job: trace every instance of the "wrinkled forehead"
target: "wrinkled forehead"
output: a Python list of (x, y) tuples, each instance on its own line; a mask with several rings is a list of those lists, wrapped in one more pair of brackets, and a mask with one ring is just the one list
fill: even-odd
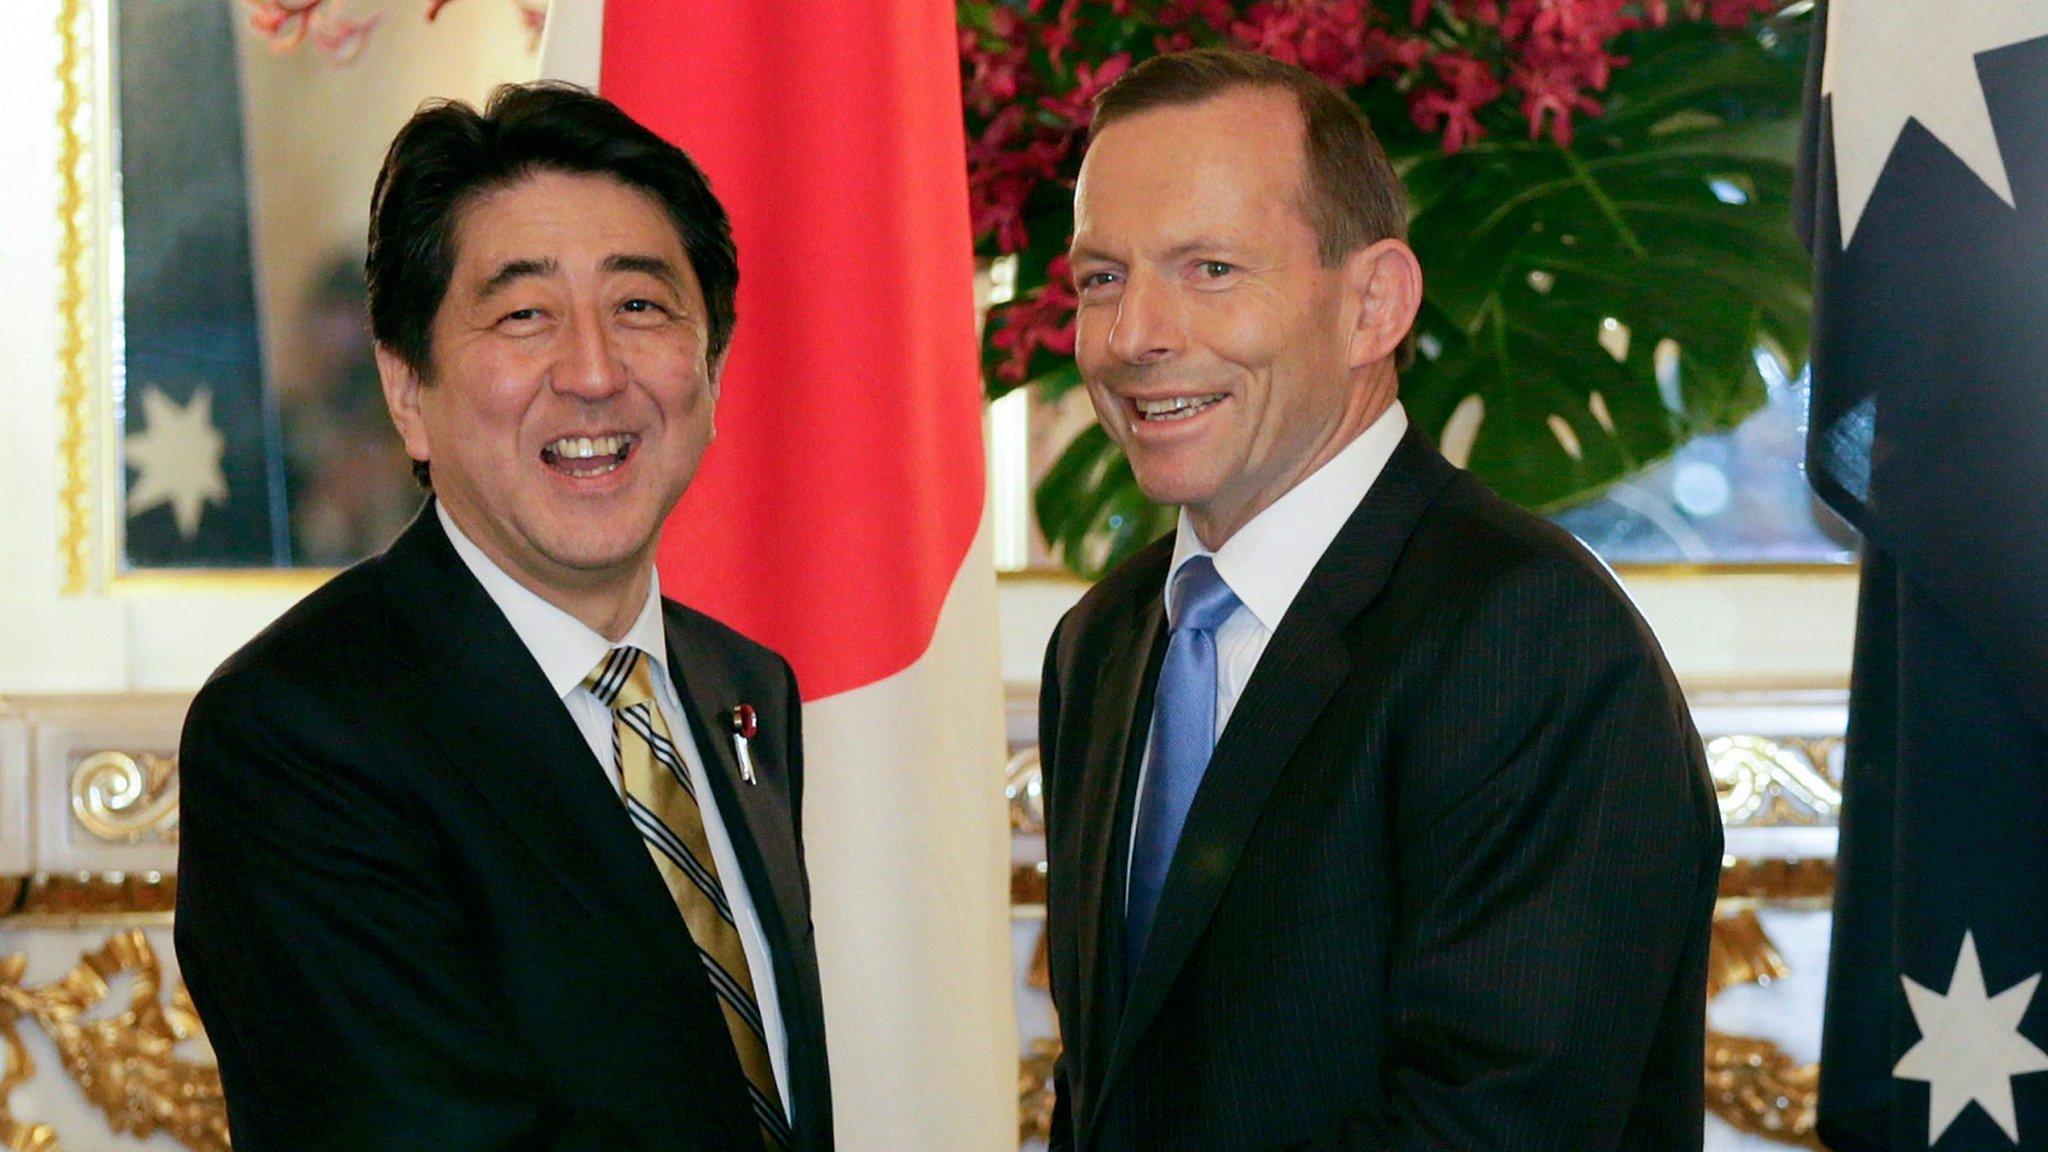
[(1290, 219), (1306, 226), (1301, 208), (1306, 171), (1303, 127), (1294, 96), (1282, 90), (1241, 88), (1196, 103), (1147, 109), (1121, 117), (1096, 134), (1084, 159), (1076, 189), (1076, 248), (1115, 236), (1166, 231), (1213, 231), (1229, 225), (1275, 225)]
[(487, 271), (509, 256), (532, 259), (546, 254), (572, 239), (594, 242), (609, 241), (621, 251), (630, 248), (665, 257), (681, 257), (685, 251), (683, 237), (667, 206), (653, 193), (609, 175), (540, 168), (476, 190), (455, 207), (450, 231), (452, 266)]

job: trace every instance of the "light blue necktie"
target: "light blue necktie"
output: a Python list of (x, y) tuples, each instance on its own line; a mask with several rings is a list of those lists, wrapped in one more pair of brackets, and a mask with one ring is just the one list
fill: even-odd
[(1156, 690), (1149, 756), (1133, 834), (1125, 932), (1125, 971), (1136, 972), (1178, 841), (1215, 745), (1218, 667), (1215, 631), (1241, 603), (1206, 555), (1186, 562), (1176, 576), (1172, 590), (1175, 621)]

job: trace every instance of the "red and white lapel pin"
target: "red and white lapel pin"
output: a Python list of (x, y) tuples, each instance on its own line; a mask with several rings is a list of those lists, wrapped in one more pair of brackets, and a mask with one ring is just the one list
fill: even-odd
[(758, 733), (758, 719), (756, 709), (750, 704), (740, 703), (727, 713), (728, 725), (733, 742), (735, 756), (739, 764), (743, 780), (749, 785), (758, 784), (756, 770), (750, 754), (750, 742)]

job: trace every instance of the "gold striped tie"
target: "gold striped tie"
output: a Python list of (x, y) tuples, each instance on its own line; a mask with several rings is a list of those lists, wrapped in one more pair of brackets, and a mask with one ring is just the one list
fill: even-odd
[(697, 946), (733, 1041), (767, 1149), (779, 1150), (791, 1147), (791, 1132), (773, 1073), (752, 976), (706, 835), (702, 814), (687, 771), (655, 700), (651, 666), (637, 647), (613, 648), (583, 684), (613, 712), (614, 757), (622, 776), (627, 807)]

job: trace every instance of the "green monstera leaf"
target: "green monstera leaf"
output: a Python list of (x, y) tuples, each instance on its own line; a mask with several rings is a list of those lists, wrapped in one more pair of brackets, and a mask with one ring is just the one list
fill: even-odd
[[(1810, 308), (1809, 259), (1791, 229), (1794, 163), (1806, 51), (1806, 22), (1776, 21), (1752, 37), (1694, 25), (1646, 30), (1627, 38), (1600, 117), (1579, 120), (1571, 147), (1499, 131), (1450, 156), (1411, 124), (1396, 92), (1355, 92), (1401, 171), (1411, 199), (1411, 242), (1424, 268), (1426, 297), (1416, 328), (1418, 356), (1401, 383), (1410, 420), (1505, 497), (1533, 510), (1554, 511), (1593, 497), (1699, 434), (1728, 429), (1759, 408), (1767, 396), (1758, 356), (1775, 356), (1789, 372), (1804, 363)], [(1034, 494), (1040, 525), (1062, 562), (1084, 575), (1098, 575), (1173, 525), (1173, 515), (1144, 500), (1126, 462), (1098, 427), (1071, 443)], [(1062, 392), (1077, 382), (1069, 363), (1034, 358), (1030, 376)]]
[[(1704, 35), (1684, 38), (1617, 76), (1604, 118), (1585, 124), (1571, 149), (1530, 141), (1485, 142), (1454, 155), (1419, 160), (1404, 173), (1415, 196), (1410, 239), (1425, 269), (1427, 302), (1416, 329), (1421, 356), (1403, 379), (1403, 399), (1416, 423), (1508, 499), (1547, 512), (1590, 498), (1698, 434), (1732, 427), (1764, 403), (1759, 349), (1795, 367), (1804, 360), (1810, 306), (1808, 257), (1791, 228), (1798, 66), (1791, 46), (1733, 43)], [(1760, 78), (1777, 82), (1749, 99), (1779, 115), (1735, 119), (1714, 109)]]
[(1041, 482), (1035, 494), (1035, 509), (1042, 530), (1069, 567), (1086, 575), (1097, 576), (1150, 541), (1174, 527), (1176, 512), (1147, 500), (1138, 487), (1129, 462), (1099, 425), (1092, 425), (1076, 436)]

